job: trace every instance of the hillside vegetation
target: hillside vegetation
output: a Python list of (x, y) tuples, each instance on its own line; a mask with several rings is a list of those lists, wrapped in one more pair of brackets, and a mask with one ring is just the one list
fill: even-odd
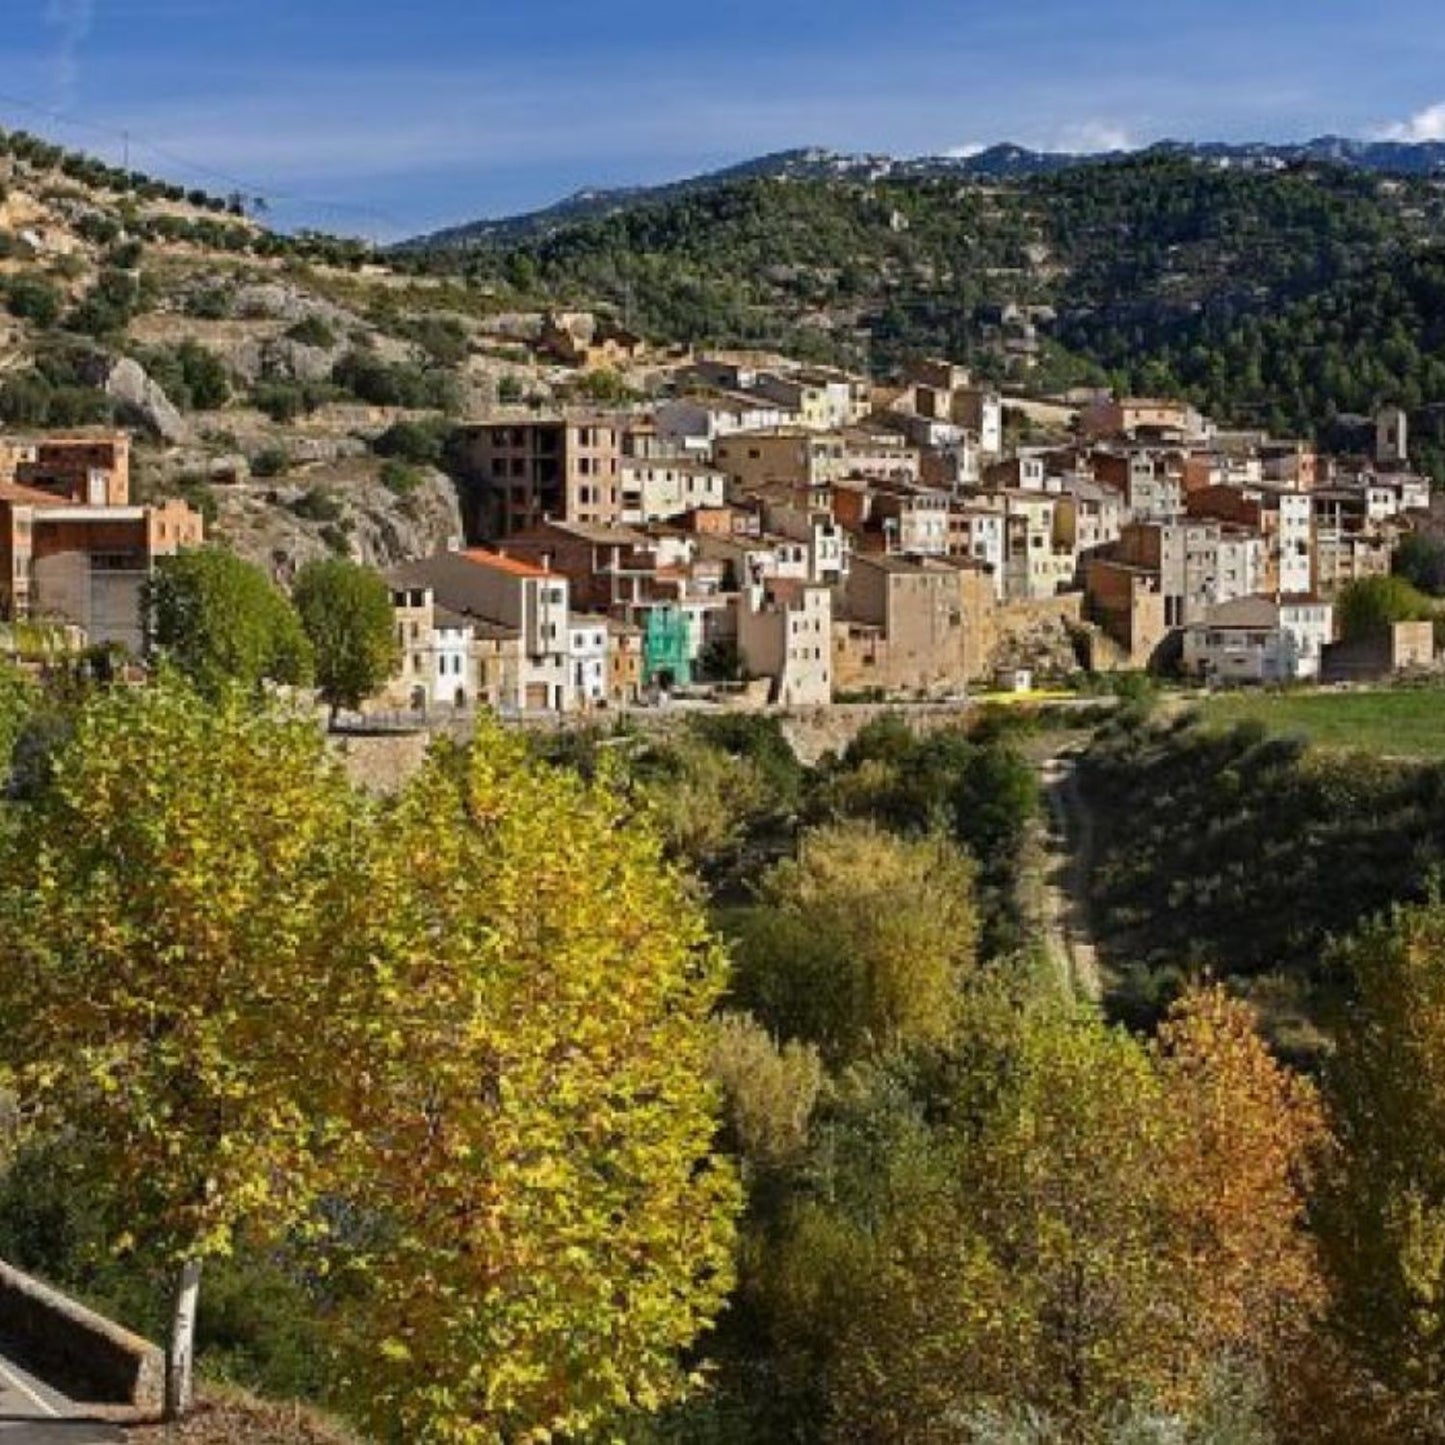
[(214, 535), (278, 574), (290, 574), (307, 560), (339, 553), (380, 565), (433, 550), (462, 531), (455, 490), (446, 474), (446, 434), (454, 421), (492, 403), (504, 376), (516, 392), (547, 390), (530, 365), (489, 355), (479, 334), (495, 303), (462, 285), (402, 275), (380, 263), (367, 244), (310, 234), (287, 236), (266, 229), (246, 196), (216, 197), (106, 165), (22, 133), (0, 133), (0, 425), (20, 432), (124, 424), (138, 436), (133, 471), (140, 499), (180, 494), (204, 512)]
[(1187, 155), (1164, 153), (1007, 180), (950, 175), (750, 177), (648, 197), (511, 242), (507, 230), (429, 253), (438, 267), (463, 266), (481, 284), (532, 297), (611, 304), (658, 338), (774, 345), (806, 355), (886, 368), (912, 353), (947, 353), (998, 377), (1028, 354), (1037, 362), (1024, 378), (1037, 389), (1107, 381), (1126, 391), (1188, 395), (1225, 421), (1305, 434), (1330, 431), (1338, 418), (1398, 399), (1431, 431), (1430, 404), (1445, 395), (1440, 303), (1445, 282), (1445, 182), (1432, 177), (1394, 177), (1331, 165), (1302, 165), (1279, 171), (1222, 168)]
[[(1263, 703), (1150, 723), (1124, 717), (1102, 731), (1082, 760), (1080, 776), (1094, 826), (1093, 914), (1100, 946), (1123, 980), (1114, 1007), (1133, 1022), (1149, 1025), (1188, 980), (1205, 976), (1230, 979), (1277, 1012), (1278, 1042), (1310, 1052), (1320, 1043), (1311, 1025), (1328, 1018), (1342, 999), (1331, 945), (1394, 905), (1424, 901), (1436, 886), (1445, 838), (1445, 770), (1438, 761), (1392, 760), (1367, 747), (1388, 715), (1378, 698), (1294, 699), (1277, 720)], [(1316, 748), (1285, 721), (1308, 704), (1308, 714), (1339, 723), (1330, 741), (1346, 743), (1343, 719), (1354, 718), (1357, 749)], [(1438, 705), (1439, 693), (1398, 694), (1419, 701), (1410, 714)]]

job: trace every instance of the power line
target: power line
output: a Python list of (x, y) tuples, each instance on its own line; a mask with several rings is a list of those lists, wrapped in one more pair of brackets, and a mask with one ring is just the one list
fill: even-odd
[(0, 103), (49, 120), (55, 123), (104, 137), (121, 145), (125, 167), (129, 171), (132, 148), (138, 148), (194, 176), (211, 180), (245, 196), (260, 200), (269, 208), (278, 202), (378, 222), (402, 235), (408, 231), (407, 225), (391, 214), (373, 207), (310, 196), (300, 192), (263, 184), (196, 162), (136, 133), (133, 129), (85, 119), (59, 111), (23, 97), (0, 91)]

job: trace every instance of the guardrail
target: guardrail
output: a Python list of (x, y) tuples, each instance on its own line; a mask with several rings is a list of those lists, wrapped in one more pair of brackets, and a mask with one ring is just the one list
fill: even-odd
[(116, 1406), (145, 1413), (159, 1411), (164, 1397), (164, 1356), (158, 1347), (117, 1325), (47, 1285), (0, 1261), (0, 1340), (16, 1362), (75, 1401), (89, 1405)]

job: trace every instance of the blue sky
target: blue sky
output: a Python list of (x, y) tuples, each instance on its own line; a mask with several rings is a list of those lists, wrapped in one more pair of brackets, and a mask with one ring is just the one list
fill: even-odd
[(190, 183), (266, 194), (278, 221), (391, 239), (459, 221), (537, 207), (581, 187), (662, 181), (797, 144), (923, 155), (1010, 139), (1042, 148), (1093, 149), (1171, 138), (1296, 139), (1326, 132), (1445, 139), (1445, 17), (1439, 0), (898, 0), (367, 0), (0, 0), (0, 124), (31, 129), (118, 160), (128, 131), (132, 164)]

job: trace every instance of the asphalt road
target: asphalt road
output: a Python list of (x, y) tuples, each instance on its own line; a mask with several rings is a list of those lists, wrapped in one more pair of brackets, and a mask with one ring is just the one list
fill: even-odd
[(120, 1445), (124, 1437), (115, 1427), (84, 1420), (82, 1410), (33, 1378), (4, 1356), (0, 1356), (0, 1445)]

